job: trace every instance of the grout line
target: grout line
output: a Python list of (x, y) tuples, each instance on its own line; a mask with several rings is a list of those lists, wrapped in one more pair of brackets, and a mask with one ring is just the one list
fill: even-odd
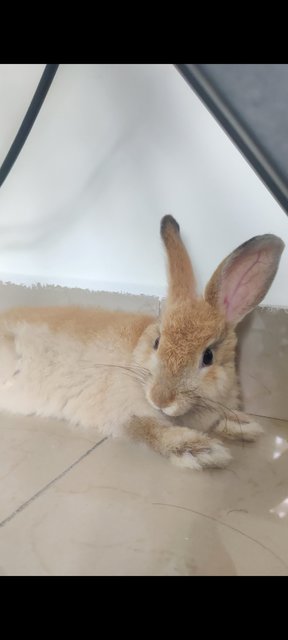
[(64, 476), (74, 467), (94, 450), (99, 446), (106, 440), (109, 438), (105, 437), (88, 450), (67, 468), (47, 484), (43, 487), (30, 498), (17, 508), (15, 511), (0, 522), (0, 528), (3, 527), (19, 513), (23, 510), (33, 501), (45, 492), (49, 488), (58, 480)]

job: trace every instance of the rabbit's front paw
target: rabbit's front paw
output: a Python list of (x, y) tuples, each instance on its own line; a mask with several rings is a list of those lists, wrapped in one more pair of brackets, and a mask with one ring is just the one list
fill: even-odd
[(178, 466), (199, 470), (203, 468), (212, 467), (224, 468), (232, 459), (230, 452), (220, 443), (216, 440), (213, 440), (203, 434), (203, 436), (197, 433), (197, 435), (192, 437), (186, 437), (181, 441), (174, 442), (174, 446), (170, 447), (169, 459)]
[(247, 416), (244, 417), (240, 414), (233, 419), (222, 420), (217, 426), (215, 430), (218, 434), (231, 439), (238, 439), (244, 441), (250, 442), (254, 442), (264, 431), (262, 427), (255, 421)]

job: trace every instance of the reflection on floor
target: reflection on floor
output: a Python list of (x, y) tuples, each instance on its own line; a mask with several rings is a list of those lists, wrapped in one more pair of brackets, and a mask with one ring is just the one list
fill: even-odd
[(53, 421), (0, 415), (0, 575), (288, 575), (288, 422), (260, 418), (266, 432), (256, 444), (229, 444), (234, 459), (227, 469), (199, 472), (177, 468), (145, 447), (122, 441), (101, 438), (96, 432), (71, 431), (67, 425)]

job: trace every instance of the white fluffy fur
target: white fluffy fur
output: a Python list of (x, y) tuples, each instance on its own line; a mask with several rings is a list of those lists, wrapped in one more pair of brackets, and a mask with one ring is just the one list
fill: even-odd
[(3, 337), (0, 346), (0, 410), (27, 415), (34, 414), (46, 417), (53, 417), (86, 427), (96, 427), (106, 435), (122, 435), (122, 426), (135, 412), (148, 415), (154, 413), (143, 396), (143, 391), (140, 383), (124, 370), (118, 369), (115, 365), (124, 365), (131, 361), (131, 353), (125, 351), (124, 345), (110, 338), (107, 350), (107, 336), (86, 343), (75, 337), (67, 335), (63, 332), (56, 333), (50, 330), (43, 316), (43, 324), (30, 324), (25, 321), (13, 325), (9, 324), (9, 338)]
[(184, 468), (189, 468), (195, 470), (199, 470), (207, 468), (220, 467), (218, 468), (224, 467), (233, 459), (229, 451), (219, 443), (215, 441), (211, 441), (211, 447), (210, 451), (199, 453), (197, 455), (193, 455), (186, 453), (180, 456), (172, 455), (170, 457), (171, 462), (177, 466)]

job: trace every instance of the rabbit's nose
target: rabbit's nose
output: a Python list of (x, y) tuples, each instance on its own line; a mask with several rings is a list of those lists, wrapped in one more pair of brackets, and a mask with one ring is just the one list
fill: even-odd
[(164, 389), (160, 384), (156, 384), (152, 389), (151, 388), (148, 397), (149, 401), (150, 400), (154, 407), (163, 410), (167, 409), (175, 400), (176, 395), (175, 392), (164, 387)]

